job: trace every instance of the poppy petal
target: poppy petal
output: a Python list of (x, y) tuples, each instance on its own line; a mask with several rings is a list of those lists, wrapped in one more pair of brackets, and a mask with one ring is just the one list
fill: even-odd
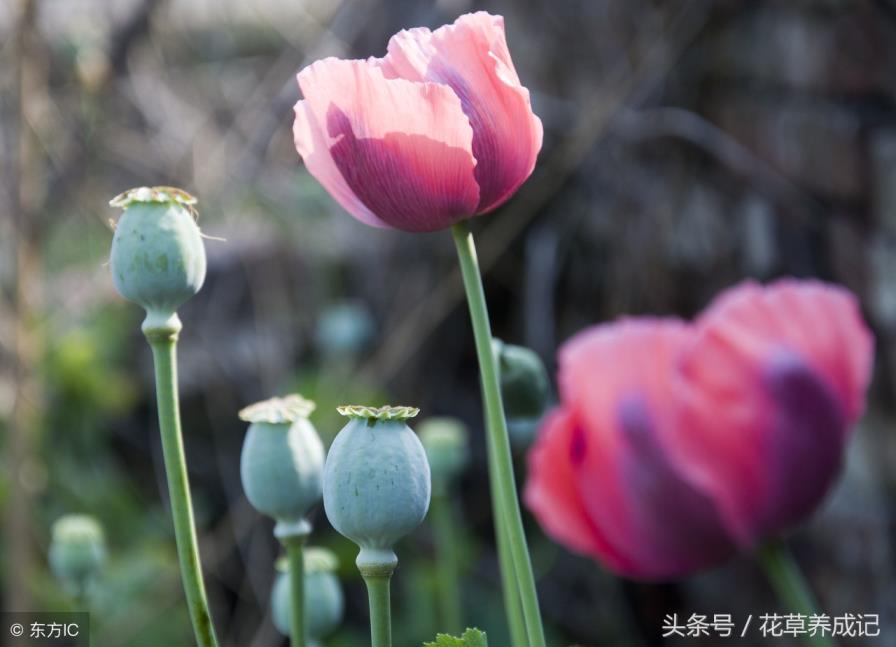
[(298, 82), (306, 99), (297, 113), (295, 132), (297, 147), (310, 171), (352, 215), (369, 224), (382, 224), (407, 231), (431, 231), (445, 228), (474, 213), (479, 199), (479, 190), (474, 178), (475, 159), (472, 154), (472, 130), (456, 95), (444, 85), (385, 78), (379, 66), (367, 61), (328, 58), (312, 64), (299, 73)]
[(507, 47), (503, 18), (482, 12), (461, 16), (454, 24), (441, 27), (434, 32), (424, 28), (405, 30), (393, 36), (389, 43), (387, 56), (379, 62), (387, 76), (446, 84), (457, 94), (473, 128), (472, 152), (477, 161), (475, 176), (480, 189), (480, 198), (476, 213), (488, 212), (506, 201), (530, 175), (542, 144), (543, 130), (540, 119), (532, 112), (528, 90), (521, 85)]
[(679, 321), (644, 319), (594, 327), (576, 336), (561, 349), (559, 380), (563, 405), (577, 412), (586, 432), (577, 473), (578, 488), (589, 517), (611, 545), (628, 560), (627, 568), (614, 570), (629, 577), (653, 579), (669, 578), (717, 563), (733, 551), (733, 542), (712, 499), (688, 479), (668, 445), (677, 434), (673, 427), (678, 423), (676, 382), (677, 358), (690, 339), (691, 328)]
[(602, 558), (611, 562), (619, 570), (629, 567), (627, 561), (609, 545), (589, 518), (578, 490), (575, 466), (581, 459), (580, 453), (581, 429), (574, 415), (562, 408), (557, 408), (546, 416), (541, 426), (538, 437), (528, 456), (528, 475), (524, 493), (524, 501), (548, 534), (559, 542), (580, 553)]
[[(764, 288), (750, 282), (734, 288), (715, 301), (697, 321), (695, 340), (682, 357), (683, 395), (681, 434), (673, 446), (687, 457), (691, 477), (714, 493), (739, 541), (746, 547), (806, 515), (820, 501), (838, 472), (844, 443), (864, 404), (864, 396), (870, 376), (873, 339), (860, 317), (854, 298), (844, 290), (816, 282), (783, 280)], [(803, 463), (812, 466), (810, 475), (794, 468)]]

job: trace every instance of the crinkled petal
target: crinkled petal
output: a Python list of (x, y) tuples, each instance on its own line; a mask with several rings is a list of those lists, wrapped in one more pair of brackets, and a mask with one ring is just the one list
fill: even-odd
[(606, 540), (588, 516), (577, 482), (577, 465), (580, 459), (580, 449), (581, 429), (574, 415), (562, 408), (557, 408), (545, 417), (536, 440), (528, 456), (528, 472), (524, 495), (524, 500), (547, 534), (573, 551), (601, 559), (617, 571), (626, 570), (632, 566)]
[(479, 200), (479, 189), (474, 177), (475, 160), (472, 153), (472, 129), (457, 97), (451, 89), (443, 85), (385, 78), (379, 66), (366, 61), (329, 58), (313, 63), (298, 74), (298, 81), (306, 100), (298, 105), (295, 130), (296, 146), (310, 171), (351, 214), (367, 224), (392, 227), (408, 231), (432, 231), (445, 228), (474, 213)]
[(371, 226), (385, 228), (390, 226), (373, 214), (351, 189), (334, 161), (329, 149), (328, 138), (305, 100), (301, 100), (294, 106), (295, 118), (293, 129), (295, 145), (308, 170), (328, 191), (335, 200), (347, 211), (360, 221)]
[(585, 433), (578, 443), (577, 485), (589, 517), (610, 544), (626, 561), (624, 569), (608, 563), (609, 567), (626, 576), (647, 579), (667, 579), (718, 563), (732, 552), (734, 543), (712, 498), (689, 479), (676, 454), (669, 449), (669, 441), (678, 434), (676, 371), (680, 353), (690, 340), (691, 328), (675, 320), (632, 320), (596, 327), (577, 335), (560, 350), (560, 386), (563, 405), (577, 414)]
[(672, 446), (689, 458), (687, 465), (691, 478), (713, 493), (741, 544), (748, 547), (804, 517), (820, 502), (839, 470), (843, 448), (852, 424), (862, 411), (871, 368), (873, 340), (860, 315), (854, 298), (842, 289), (818, 283), (784, 280), (764, 288), (749, 282), (725, 293), (698, 320), (693, 344), (683, 355), (681, 366), (683, 378), (681, 424), (675, 428), (682, 432)]
[(532, 112), (528, 90), (521, 85), (507, 47), (503, 18), (482, 12), (460, 16), (454, 24), (442, 27), (433, 32), (424, 28), (405, 30), (393, 36), (389, 43), (387, 56), (379, 62), (388, 76), (447, 84), (457, 93), (473, 127), (472, 151), (477, 161), (475, 175), (481, 191), (477, 213), (489, 212), (510, 198), (531, 173), (542, 144), (543, 130), (540, 119)]
[(769, 346), (784, 345), (799, 353), (811, 365), (822, 373), (836, 391), (851, 423), (862, 414), (873, 361), (873, 337), (863, 320), (855, 297), (844, 288), (815, 281), (782, 279), (764, 288), (749, 282), (727, 291), (708, 308), (701, 321), (712, 323), (718, 317), (724, 319), (735, 334), (745, 336), (744, 343), (756, 352), (766, 352)]

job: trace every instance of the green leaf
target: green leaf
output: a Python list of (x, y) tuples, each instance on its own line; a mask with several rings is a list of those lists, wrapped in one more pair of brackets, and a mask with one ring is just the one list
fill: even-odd
[(437, 634), (435, 642), (424, 643), (423, 647), (487, 647), (487, 638), (485, 633), (478, 629), (472, 628), (468, 628), (460, 638), (447, 635), (448, 634)]

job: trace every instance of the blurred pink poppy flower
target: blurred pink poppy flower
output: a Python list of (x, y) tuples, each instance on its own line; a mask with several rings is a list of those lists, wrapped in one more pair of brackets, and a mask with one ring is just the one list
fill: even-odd
[(856, 298), (844, 289), (812, 281), (782, 280), (767, 288), (749, 282), (723, 294), (695, 321), (693, 345), (682, 356), (680, 367), (682, 390), (680, 432), (674, 445), (680, 454), (687, 457), (688, 474), (716, 501), (737, 544), (750, 547), (763, 538), (802, 520), (819, 504), (839, 471), (845, 446), (863, 410), (873, 362), (873, 337), (862, 319)]
[(748, 282), (723, 293), (692, 325), (670, 319), (631, 319), (587, 329), (566, 343), (559, 354), (560, 405), (545, 420), (530, 455), (525, 501), (548, 534), (575, 551), (595, 557), (618, 574), (641, 579), (668, 579), (717, 564), (738, 549), (748, 549), (804, 519), (819, 504), (839, 471), (846, 440), (863, 409), (872, 364), (873, 338), (862, 320), (855, 299), (843, 289), (818, 283), (784, 280), (764, 288)]
[(418, 232), (444, 229), (463, 219), (493, 210), (510, 198), (531, 173), (542, 142), (542, 124), (531, 110), (528, 90), (521, 85), (506, 45), (503, 18), (482, 12), (460, 16), (455, 23), (432, 32), (424, 27), (400, 32), (391, 38), (385, 58), (361, 60), (322, 59), (307, 67), (297, 75), (304, 98), (295, 105), (294, 140), (297, 149), (309, 171), (351, 215), (369, 225)]

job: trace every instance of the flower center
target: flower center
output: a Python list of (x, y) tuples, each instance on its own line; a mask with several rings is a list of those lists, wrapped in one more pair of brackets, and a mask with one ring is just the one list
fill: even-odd
[(283, 397), (276, 397), (247, 406), (239, 412), (240, 419), (252, 423), (263, 423), (278, 424), (291, 423), (297, 420), (306, 418), (316, 409), (316, 404), (298, 394), (293, 394)]
[(198, 202), (196, 198), (184, 190), (174, 187), (162, 186), (154, 187), (138, 187), (130, 189), (114, 197), (110, 202), (110, 206), (125, 209), (134, 204), (178, 204), (185, 207), (195, 216), (195, 206)]
[(337, 411), (342, 415), (349, 418), (366, 420), (369, 426), (373, 426), (376, 422), (383, 421), (396, 421), (403, 422), (418, 415), (419, 408), (407, 406), (398, 406), (386, 405), (379, 407), (374, 407), (359, 405), (344, 405), (337, 407)]

